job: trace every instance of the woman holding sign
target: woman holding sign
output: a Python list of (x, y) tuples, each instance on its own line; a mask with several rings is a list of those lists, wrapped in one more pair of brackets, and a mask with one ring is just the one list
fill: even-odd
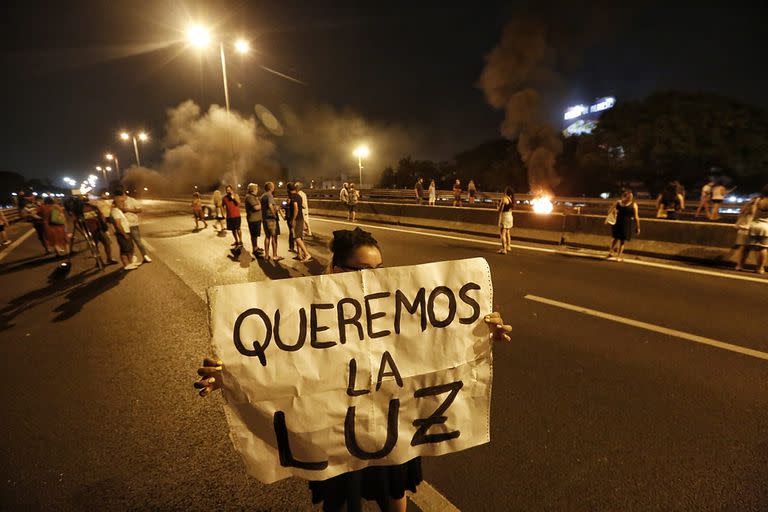
[[(349, 511), (359, 511), (363, 499), (375, 501), (383, 512), (406, 511), (406, 491), (415, 492), (418, 485), (422, 480), (421, 458), (417, 457), (402, 464), (378, 466), (369, 466), (363, 469), (344, 473), (326, 480), (309, 482), (313, 503), (323, 503), (323, 511), (337, 511), (345, 508)], [(371, 234), (357, 228), (353, 230), (335, 230), (331, 246), (332, 256), (329, 266), (328, 273), (352, 272), (380, 268), (383, 264), (382, 254), (377, 241)], [(204, 398), (222, 385), (222, 361), (213, 359), (205, 359), (202, 367), (197, 370), (202, 379), (194, 384)], [(489, 329), (491, 339), (498, 341), (510, 341), (511, 327), (504, 324), (499, 314), (494, 312), (485, 317), (485, 322)]]

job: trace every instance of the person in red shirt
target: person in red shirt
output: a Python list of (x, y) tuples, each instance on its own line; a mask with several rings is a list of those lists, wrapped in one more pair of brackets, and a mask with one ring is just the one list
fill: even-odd
[(226, 194), (221, 201), (225, 211), (227, 228), (232, 232), (235, 242), (232, 244), (235, 249), (242, 247), (241, 219), (240, 206), (239, 208), (240, 202), (238, 195), (233, 190), (232, 186), (229, 184), (226, 188)]

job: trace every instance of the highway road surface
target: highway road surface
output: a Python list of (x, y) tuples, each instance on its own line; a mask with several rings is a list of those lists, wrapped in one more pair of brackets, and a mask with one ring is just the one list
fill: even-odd
[[(495, 345), (491, 444), (458, 453), (424, 460), (425, 483), (411, 499), (408, 510), (517, 511), (583, 511), (768, 510), (768, 280), (747, 274), (645, 260), (605, 261), (588, 252), (563, 253), (553, 246), (518, 244), (509, 256), (498, 255), (490, 238), (366, 224), (380, 242), (388, 267), (484, 255), (491, 266), (497, 308), (514, 328), (512, 343)], [(191, 388), (200, 359), (210, 354), (206, 294), (208, 286), (322, 273), (328, 260), (327, 243), (332, 230), (351, 227), (340, 220), (312, 218), (315, 237), (307, 240), (315, 261), (305, 265), (288, 258), (286, 238), (281, 239), (282, 264), (228, 259), (229, 237), (217, 237), (210, 228), (195, 233), (187, 204), (147, 200), (142, 229), (155, 261), (128, 273), (114, 266), (98, 273), (83, 252), (77, 256), (67, 279), (50, 278), (58, 263), (44, 257), (34, 234), (0, 252), (0, 329), (2, 344), (1, 498), (3, 510), (311, 510), (306, 482), (291, 478), (266, 487), (248, 476), (228, 437), (220, 395), (201, 400)], [(28, 227), (15, 225), (11, 238), (22, 236)]]

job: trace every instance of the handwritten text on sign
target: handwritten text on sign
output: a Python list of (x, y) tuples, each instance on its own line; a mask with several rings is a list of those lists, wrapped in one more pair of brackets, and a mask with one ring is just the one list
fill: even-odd
[(482, 257), (457, 261), (216, 287), (209, 290), (214, 350), (224, 363), (224, 392), (231, 439), (245, 462), (248, 472), (263, 482), (270, 483), (293, 475), (319, 481), (370, 465), (399, 464), (421, 455), (441, 455), (489, 442), (491, 374), (490, 339), (482, 318), (492, 310), (492, 287), (489, 267)]

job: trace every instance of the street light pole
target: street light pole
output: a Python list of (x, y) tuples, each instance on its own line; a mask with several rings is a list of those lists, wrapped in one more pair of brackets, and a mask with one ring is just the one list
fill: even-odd
[(114, 160), (116, 168), (117, 176), (118, 180), (122, 179), (121, 178), (119, 162), (117, 155), (110, 153), (105, 153), (105, 158), (110, 161)]
[(132, 135), (132, 138), (135, 152), (135, 156), (138, 168), (139, 167), (141, 167), (139, 152), (137, 140), (135, 135)]
[(362, 161), (362, 155), (360, 154), (358, 154), (359, 174), (359, 187), (362, 188), (362, 168), (363, 170)]
[(354, 150), (353, 155), (358, 157), (359, 175), (359, 180), (360, 188), (362, 188), (362, 172), (363, 168), (362, 159), (370, 154), (369, 148), (365, 145), (361, 145)]
[(225, 98), (225, 104), (228, 116), (230, 112), (230, 104), (228, 86), (226, 67), (226, 63), (224, 45), (223, 40), (220, 44), (220, 54), (222, 71), (223, 83)]

